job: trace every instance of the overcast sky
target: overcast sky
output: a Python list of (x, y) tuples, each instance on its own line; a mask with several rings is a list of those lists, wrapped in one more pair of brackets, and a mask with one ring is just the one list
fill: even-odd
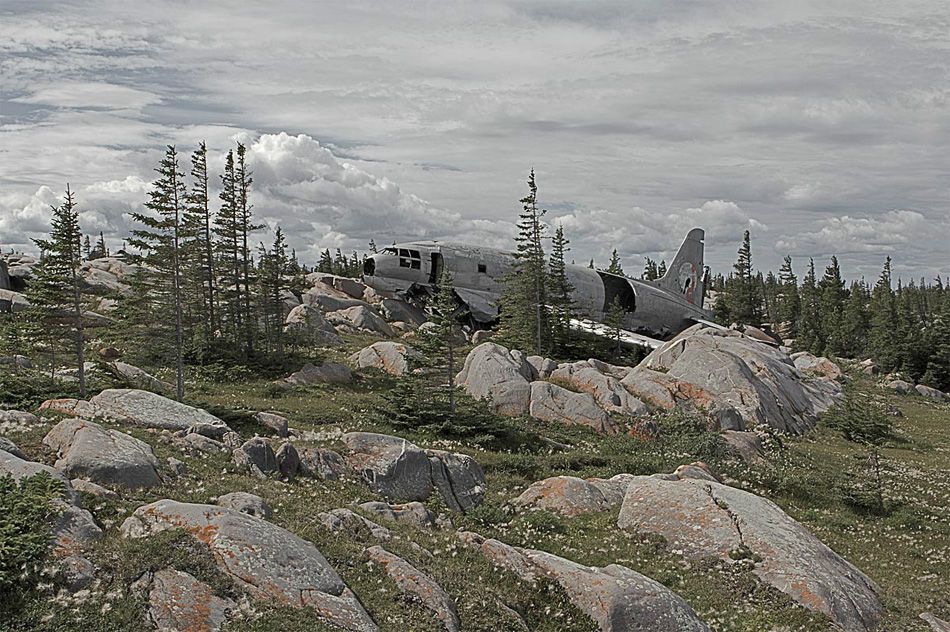
[(810, 256), (820, 268), (837, 252), (848, 276), (876, 278), (886, 254), (902, 276), (950, 275), (950, 4), (945, 0), (858, 1), (532, 0), (217, 3), (0, 0), (0, 245), (31, 251), (30, 239), (46, 231), (49, 204), (57, 202), (68, 181), (77, 193), (83, 227), (90, 234), (102, 230), (114, 248), (129, 231), (128, 210), (141, 207), (164, 145), (172, 143), (186, 156), (202, 138), (207, 141), (217, 174), (226, 150), (239, 140), (247, 144), (255, 180), (254, 213), (271, 227), (258, 238), (268, 242), (279, 223), (302, 259), (313, 263), (322, 247), (365, 250), (367, 243), (437, 238), (509, 247), (528, 171), (534, 167), (547, 220), (563, 223), (578, 263), (593, 257), (602, 265), (616, 247), (628, 272), (639, 272), (645, 256), (669, 259), (691, 226), (707, 229), (706, 255), (714, 270), (728, 271), (744, 228), (752, 230), (754, 264), (775, 269), (786, 252), (793, 255), (799, 273)]

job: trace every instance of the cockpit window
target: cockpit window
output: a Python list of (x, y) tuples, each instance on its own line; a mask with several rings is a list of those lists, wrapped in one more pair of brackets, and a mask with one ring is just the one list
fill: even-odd
[(415, 269), (421, 269), (421, 256), (419, 250), (412, 250), (399, 247), (398, 252), (400, 259), (400, 267)]
[(382, 253), (387, 254), (393, 255), (397, 255), (397, 249), (395, 248), (387, 247), (382, 250)]

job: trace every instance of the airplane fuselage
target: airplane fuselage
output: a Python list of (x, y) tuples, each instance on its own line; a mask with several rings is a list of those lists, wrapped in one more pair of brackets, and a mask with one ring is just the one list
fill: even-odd
[[(492, 323), (498, 316), (498, 305), (507, 277), (512, 271), (514, 259), (512, 254), (489, 248), (442, 242), (427, 241), (392, 245), (368, 258), (364, 266), (363, 281), (381, 294), (411, 299), (423, 299), (434, 291), (443, 269), (451, 271), (457, 296), (468, 306), (474, 320), (483, 324)], [(568, 265), (565, 270), (574, 290), (572, 297), (577, 317), (602, 323), (615, 298), (625, 310), (625, 330), (663, 338), (672, 336), (694, 323), (696, 319), (709, 319), (708, 313), (686, 298), (694, 291), (703, 292), (696, 286), (698, 274), (693, 265), (687, 271), (691, 276), (679, 293), (660, 287), (656, 283), (624, 277), (582, 266)]]

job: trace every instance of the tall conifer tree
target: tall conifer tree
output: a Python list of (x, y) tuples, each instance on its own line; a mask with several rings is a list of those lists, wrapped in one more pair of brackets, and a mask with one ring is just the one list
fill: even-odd
[(563, 353), (568, 346), (570, 338), (570, 322), (574, 313), (574, 306), (572, 297), (574, 288), (567, 275), (565, 257), (569, 242), (564, 236), (563, 225), (559, 224), (556, 229), (552, 244), (552, 249), (549, 262), (548, 271), (550, 318), (551, 342), (555, 351)]

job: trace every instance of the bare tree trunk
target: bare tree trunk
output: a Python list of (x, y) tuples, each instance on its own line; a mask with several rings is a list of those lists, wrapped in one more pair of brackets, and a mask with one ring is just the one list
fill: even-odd
[(174, 209), (173, 256), (173, 297), (175, 316), (176, 342), (176, 400), (182, 403), (184, 395), (183, 374), (183, 349), (182, 312), (180, 278), (180, 237), (179, 233), (180, 221), (180, 205), (176, 172), (173, 170), (172, 180), (174, 195), (173, 199)]

